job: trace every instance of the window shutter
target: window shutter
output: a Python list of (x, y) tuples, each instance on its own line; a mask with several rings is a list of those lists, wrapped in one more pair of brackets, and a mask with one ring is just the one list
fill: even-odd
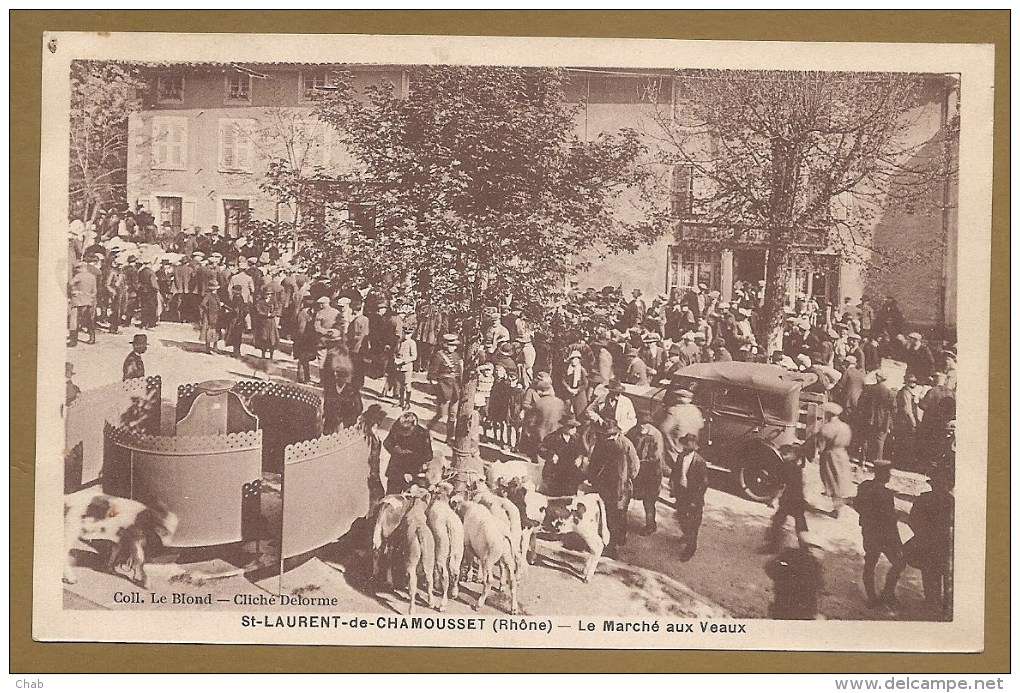
[(219, 130), (220, 140), (220, 168), (229, 170), (235, 168), (236, 164), (236, 130), (232, 121), (221, 121)]
[(168, 129), (169, 135), (169, 146), (168, 160), (169, 166), (182, 169), (186, 167), (186, 149), (187, 145), (186, 128), (186, 121), (172, 123)]
[(672, 186), (672, 212), (674, 217), (683, 218), (691, 215), (692, 205), (693, 167), (688, 165), (677, 165), (673, 167)]
[(168, 164), (169, 158), (169, 134), (166, 121), (158, 119), (154, 119), (152, 125), (152, 166), (158, 168), (164, 167)]
[(184, 200), (182, 207), (182, 225), (185, 227), (189, 227), (194, 226), (196, 215), (196, 202), (193, 200)]
[(238, 170), (247, 171), (251, 169), (251, 159), (252, 155), (251, 148), (251, 139), (245, 127), (239, 123), (234, 126), (236, 154), (236, 167)]

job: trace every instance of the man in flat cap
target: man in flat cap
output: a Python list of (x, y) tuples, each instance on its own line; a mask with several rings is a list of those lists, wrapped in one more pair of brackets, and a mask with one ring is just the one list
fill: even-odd
[(656, 513), (656, 504), (659, 498), (665, 462), (665, 452), (662, 434), (653, 424), (649, 412), (643, 411), (638, 414), (638, 424), (627, 435), (634, 446), (640, 462), (639, 472), (634, 481), (634, 498), (642, 502), (645, 516), (645, 526), (638, 534), (649, 535), (657, 530)]
[[(858, 513), (865, 553), (863, 579), (869, 606), (896, 606), (895, 588), (904, 567), (903, 546), (898, 527), (897, 513), (894, 502), (894, 493), (887, 485), (891, 478), (892, 463), (882, 458), (874, 461), (874, 478), (863, 482), (859, 486), (853, 504)], [(875, 592), (875, 571), (879, 558), (884, 554), (891, 564), (880, 598)]]
[(682, 533), (682, 545), (679, 557), (680, 562), (687, 562), (695, 555), (700, 528), (703, 517), (704, 499), (708, 485), (707, 461), (698, 453), (699, 444), (698, 436), (692, 433), (685, 436), (681, 441), (681, 450), (671, 469), (671, 482), (672, 492), (675, 499), (676, 517)]
[(885, 458), (885, 444), (888, 434), (891, 430), (895, 406), (895, 394), (886, 384), (886, 374), (879, 369), (869, 376), (859, 398), (855, 420), (859, 442), (864, 448), (863, 459), (872, 462)]

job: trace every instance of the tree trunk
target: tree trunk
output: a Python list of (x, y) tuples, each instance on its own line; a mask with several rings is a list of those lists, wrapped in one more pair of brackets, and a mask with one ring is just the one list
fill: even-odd
[(761, 318), (762, 335), (767, 356), (771, 355), (772, 351), (783, 349), (783, 338), (785, 314), (784, 309), (787, 293), (791, 252), (788, 248), (772, 245), (769, 250), (766, 271), (766, 279), (765, 294)]
[(454, 453), (454, 467), (463, 460), (478, 457), (480, 442), (480, 428), (474, 405), (477, 388), (477, 368), (479, 364), (478, 357), (479, 352), (483, 353), (478, 342), (477, 320), (472, 316), (463, 322), (461, 338), (464, 345), (463, 375), (461, 379), (461, 389), (454, 430), (448, 438)]

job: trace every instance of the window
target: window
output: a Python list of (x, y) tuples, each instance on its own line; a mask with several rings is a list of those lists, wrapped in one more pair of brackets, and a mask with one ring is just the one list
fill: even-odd
[(165, 74), (157, 76), (156, 93), (158, 103), (174, 103), (183, 101), (184, 75)]
[(250, 103), (251, 99), (251, 95), (252, 79), (251, 75), (240, 73), (226, 74), (226, 89), (225, 98), (228, 103), (235, 102)]
[(757, 393), (753, 390), (735, 386), (720, 386), (715, 389), (713, 410), (717, 413), (748, 417), (760, 417), (761, 411)]
[(326, 71), (315, 71), (311, 72), (302, 72), (300, 75), (300, 84), (302, 99), (311, 100), (322, 94), (322, 90), (329, 84), (329, 73)]
[(250, 172), (252, 165), (252, 144), (250, 134), (251, 121), (243, 119), (220, 119), (219, 124), (219, 151), (218, 170), (225, 172)]
[(683, 254), (680, 264), (679, 286), (683, 288), (690, 288), (703, 283), (707, 285), (710, 290), (719, 290), (721, 279), (721, 253), (717, 251), (691, 251)]
[(156, 169), (185, 170), (187, 166), (187, 131), (188, 119), (181, 117), (154, 117), (152, 121), (152, 155), (151, 168)]

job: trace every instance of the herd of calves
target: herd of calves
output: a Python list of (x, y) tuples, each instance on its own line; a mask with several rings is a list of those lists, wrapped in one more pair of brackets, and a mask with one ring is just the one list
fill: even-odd
[(518, 614), (518, 584), (535, 556), (537, 532), (547, 539), (576, 538), (588, 557), (580, 577), (586, 582), (590, 580), (609, 539), (601, 497), (591, 493), (568, 497), (551, 497), (535, 492), (523, 478), (486, 480), (479, 478), (468, 481), (456, 477), (451, 481), (442, 481), (427, 489), (415, 485), (403, 493), (384, 496), (375, 508), (372, 536), (372, 575), (375, 582), (387, 581), (393, 586), (394, 576), (407, 580), (410, 614), (415, 612), (420, 580), (424, 583), (429, 606), (445, 612), (450, 597), (457, 599), (460, 581), (475, 568), (482, 587), (475, 609), (483, 607), (499, 574), (500, 585), (509, 589), (511, 614)]

